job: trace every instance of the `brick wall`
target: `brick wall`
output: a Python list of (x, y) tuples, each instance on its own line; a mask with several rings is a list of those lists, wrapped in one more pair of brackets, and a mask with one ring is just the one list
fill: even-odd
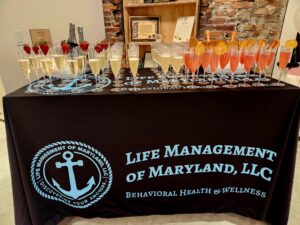
[(111, 43), (118, 41), (124, 42), (124, 36), (123, 15), (123, 11), (122, 0), (102, 0), (103, 4), (103, 9), (104, 21), (105, 25), (106, 39)]
[[(199, 30), (198, 37), (203, 39), (204, 31), (207, 29), (211, 30), (212, 36), (217, 38), (228, 37), (232, 31), (237, 30), (239, 38), (247, 38), (249, 37), (258, 38), (262, 37), (268, 39), (279, 38), (283, 22), (285, 12), (288, 0), (199, 0), (201, 3), (201, 7), (199, 19)], [(122, 0), (103, 0), (103, 6), (106, 37), (109, 42), (124, 41), (123, 15), (122, 8)]]
[(199, 20), (199, 32), (198, 37), (203, 39), (204, 31), (207, 29), (212, 30), (211, 35), (217, 38), (228, 37), (232, 31), (236, 30), (238, 33), (238, 37), (243, 38), (247, 38), (251, 37), (256, 38), (264, 38), (268, 39), (279, 38), (281, 31), (288, 0), (201, 0), (201, 10)]

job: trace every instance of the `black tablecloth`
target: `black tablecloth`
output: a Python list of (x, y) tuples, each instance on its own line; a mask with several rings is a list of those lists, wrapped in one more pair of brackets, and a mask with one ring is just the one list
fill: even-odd
[[(66, 216), (99, 217), (115, 217), (135, 215), (218, 212), (233, 212), (260, 220), (265, 220), (273, 224), (287, 224), (293, 179), (298, 136), (299, 108), (299, 88), (290, 85), (283, 87), (209, 90), (205, 89), (189, 90), (167, 90), (112, 93), (107, 88), (104, 92), (64, 96), (46, 96), (25, 92), (25, 87), (4, 97), (4, 106), (10, 164), (11, 170), (16, 224), (55, 224)], [(150, 73), (149, 70), (143, 70), (141, 74)]]

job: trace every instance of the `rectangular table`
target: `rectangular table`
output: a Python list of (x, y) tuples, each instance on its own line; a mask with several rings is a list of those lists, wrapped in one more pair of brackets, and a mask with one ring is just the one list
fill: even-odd
[[(25, 92), (26, 86), (4, 97), (4, 107), (10, 165), (11, 169), (16, 223), (29, 225), (55, 224), (66, 216), (97, 217), (116, 217), (136, 215), (217, 212), (231, 212), (280, 225), (287, 224), (293, 179), (298, 137), (299, 113), (299, 88), (289, 85), (282, 87), (224, 89), (212, 90), (205, 89), (189, 90), (146, 90), (134, 93), (127, 91), (113, 94), (108, 86), (103, 92), (86, 93), (78, 95), (48, 96)], [(150, 70), (142, 70), (140, 75), (151, 74)]]

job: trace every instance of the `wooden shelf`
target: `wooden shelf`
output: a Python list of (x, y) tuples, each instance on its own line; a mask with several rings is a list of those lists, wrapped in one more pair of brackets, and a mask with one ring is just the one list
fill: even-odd
[(183, 1), (176, 1), (170, 2), (154, 3), (145, 3), (131, 4), (127, 4), (123, 6), (126, 8), (133, 8), (148, 7), (152, 7), (169, 6), (175, 6), (191, 4), (195, 4), (197, 3), (196, 0), (187, 0)]
[[(131, 3), (127, 0), (123, 0), (124, 16), (123, 14), (124, 24), (125, 36), (126, 56), (127, 59), (127, 48), (130, 41), (130, 31), (129, 18), (132, 16), (139, 16), (160, 17), (160, 34), (164, 35), (164, 43), (170, 43), (173, 41), (173, 37), (175, 30), (177, 19), (180, 17), (195, 16), (195, 19), (192, 34), (193, 37), (197, 36), (198, 26), (198, 20), (200, 4), (199, 5), (200, 0), (182, 0), (169, 2), (155, 3)], [(143, 57), (145, 52), (151, 51), (150, 45), (154, 42), (139, 42), (140, 57)]]

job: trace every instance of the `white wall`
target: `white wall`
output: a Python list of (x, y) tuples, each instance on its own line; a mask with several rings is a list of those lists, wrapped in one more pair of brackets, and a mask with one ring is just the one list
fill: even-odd
[(38, 28), (50, 29), (53, 43), (68, 39), (69, 22), (75, 23), (76, 26), (83, 26), (85, 40), (94, 43), (105, 38), (103, 17), (102, 2), (101, 0), (0, 0), (0, 77), (2, 80), (6, 94), (26, 84), (26, 80), (20, 72), (16, 60), (15, 52), (17, 48), (13, 30), (15, 29), (19, 29), (23, 30), (25, 43), (31, 43), (29, 32), (28, 29), (40, 29)]
[[(281, 45), (285, 45), (284, 44), (286, 40), (295, 39), (296, 37), (297, 32), (296, 28), (294, 24), (295, 13), (296, 11), (300, 6), (300, 0), (289, 0), (289, 1), (284, 22), (281, 37)], [(279, 74), (280, 73), (278, 68), (277, 65), (275, 65), (273, 73), (273, 77), (278, 78)], [(296, 81), (295, 77), (290, 77), (288, 76), (286, 81), (288, 82), (290, 81), (291, 82), (295, 81), (293, 79)], [(276, 62), (280, 61), (279, 60), (279, 51), (278, 51), (276, 59)], [(300, 15), (299, 13), (296, 17), (299, 21), (300, 23)]]

